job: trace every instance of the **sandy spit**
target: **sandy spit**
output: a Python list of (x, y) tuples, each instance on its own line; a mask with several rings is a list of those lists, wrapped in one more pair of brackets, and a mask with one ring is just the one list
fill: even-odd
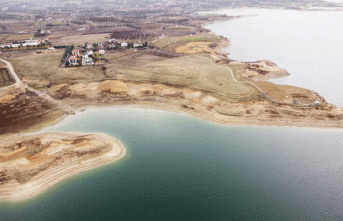
[[(87, 134), (98, 140), (110, 145), (111, 149), (103, 154), (92, 157), (82, 158), (84, 159), (75, 158), (63, 160), (55, 165), (51, 166), (35, 175), (28, 181), (22, 184), (13, 179), (6, 183), (0, 186), (0, 201), (19, 201), (28, 199), (38, 195), (61, 181), (78, 174), (115, 161), (122, 159), (126, 155), (126, 150), (122, 144), (116, 139), (104, 134), (97, 133), (95, 134)], [(84, 135), (86, 134), (70, 133), (51, 133), (53, 137), (55, 134), (70, 136)], [(40, 137), (39, 132), (34, 136)]]

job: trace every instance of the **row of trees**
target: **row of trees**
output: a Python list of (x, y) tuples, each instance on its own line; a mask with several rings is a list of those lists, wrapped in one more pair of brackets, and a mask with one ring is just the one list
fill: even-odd
[(8, 50), (23, 49), (28, 49), (33, 48), (31, 49), (38, 48), (36, 49), (42, 48), (46, 48), (46, 46), (50, 46), (52, 44), (46, 43), (41, 43), (38, 45), (34, 45), (30, 46), (32, 45), (23, 46), (23, 44), (21, 44), (17, 47), (13, 47), (12, 45), (4, 47), (4, 50)]
[(68, 46), (67, 46), (65, 50), (64, 54), (61, 60), (62, 64), (64, 61), (67, 57), (72, 51), (74, 48), (74, 46), (72, 45)]

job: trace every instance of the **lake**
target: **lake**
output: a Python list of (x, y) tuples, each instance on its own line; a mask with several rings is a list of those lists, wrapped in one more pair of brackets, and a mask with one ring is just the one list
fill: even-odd
[[(93, 108), (66, 118), (54, 126), (46, 128), (42, 131), (98, 132), (108, 134), (117, 138), (129, 149), (126, 157), (122, 160), (70, 178), (32, 199), (16, 203), (0, 203), (0, 220), (180, 220), (343, 220), (343, 130), (294, 128), (289, 127), (233, 126), (216, 125), (196, 118), (170, 112), (122, 107), (123, 108)], [(271, 10), (231, 10), (230, 14), (254, 14), (259, 16), (248, 17), (214, 24), (207, 27), (232, 40), (232, 46), (228, 48), (232, 59), (250, 61), (268, 59), (274, 62), (291, 73), (290, 77), (279, 79), (279, 83), (305, 87), (318, 92), (329, 101), (342, 106), (341, 89), (342, 57), (342, 12), (306, 12)]]
[(271, 81), (278, 84), (283, 84), (297, 86), (312, 90), (320, 94), (329, 102), (341, 107), (343, 107), (343, 29), (341, 24), (343, 24), (343, 11), (305, 11), (283, 10), (253, 9), (233, 9), (218, 11), (230, 15), (246, 15), (247, 17), (217, 23), (206, 26), (219, 35), (224, 36), (231, 40), (231, 45), (227, 50), (231, 59), (245, 61), (254, 61), (267, 59), (272, 61), (282, 68), (286, 69), (291, 75), (284, 78), (272, 80)]
[(0, 220), (180, 220), (343, 220), (343, 130), (308, 129), (285, 127), (238, 126), (224, 126), (211, 123), (189, 116), (164, 111), (129, 108), (122, 108), (93, 108), (66, 118), (54, 126), (46, 128), (42, 131), (58, 131), (99, 132), (108, 134), (117, 138), (128, 148), (128, 155), (122, 160), (70, 178), (31, 200), (18, 203), (0, 203)]

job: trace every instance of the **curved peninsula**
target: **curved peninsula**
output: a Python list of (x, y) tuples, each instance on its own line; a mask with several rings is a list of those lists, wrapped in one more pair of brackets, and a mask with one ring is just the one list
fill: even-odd
[(63, 180), (74, 175), (123, 158), (127, 151), (119, 141), (105, 134), (88, 134), (47, 132), (38, 134), (27, 135), (15, 135), (2, 139), (2, 143), (0, 146), (0, 201), (12, 201), (23, 200), (37, 195)]

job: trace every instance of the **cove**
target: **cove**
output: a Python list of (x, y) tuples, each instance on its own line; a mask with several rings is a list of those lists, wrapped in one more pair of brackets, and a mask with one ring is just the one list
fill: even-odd
[(343, 141), (342, 130), (309, 129), (285, 127), (231, 126), (218, 125), (185, 115), (162, 111), (122, 107), (120, 108), (94, 108), (67, 117), (57, 124), (46, 128), (42, 131), (98, 132), (108, 134), (117, 138), (128, 148), (128, 155), (121, 161), (92, 170), (66, 180), (35, 198), (28, 201), (9, 204), (0, 203), (0, 220), (135, 220), (139, 219), (148, 220), (342, 220), (343, 216)]
[(342, 74), (343, 66), (343, 45), (341, 40), (343, 37), (343, 29), (341, 25), (343, 22), (343, 11), (308, 11), (257, 9), (226, 9), (218, 12), (229, 15), (243, 15), (247, 17), (216, 23), (206, 26), (210, 30), (231, 40), (231, 46), (226, 49), (230, 54), (228, 58), (241, 61), (254, 61), (267, 59), (275, 63), (280, 67), (288, 71), (290, 76), (283, 78), (270, 80), (274, 83), (279, 84), (296, 86), (306, 88), (315, 91), (325, 98), (328, 102), (338, 106), (343, 107), (343, 90), (342, 86), (343, 82)]

